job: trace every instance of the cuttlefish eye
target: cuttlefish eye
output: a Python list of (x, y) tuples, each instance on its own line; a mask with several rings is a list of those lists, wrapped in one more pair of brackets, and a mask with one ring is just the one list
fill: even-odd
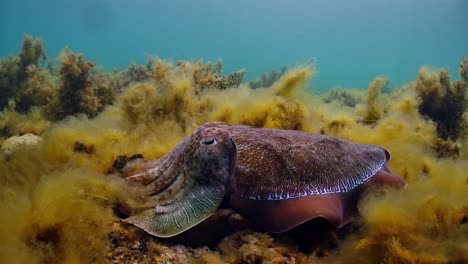
[(200, 144), (205, 145), (216, 145), (217, 143), (217, 142), (216, 138), (212, 137), (207, 137), (209, 138), (202, 138), (200, 142)]

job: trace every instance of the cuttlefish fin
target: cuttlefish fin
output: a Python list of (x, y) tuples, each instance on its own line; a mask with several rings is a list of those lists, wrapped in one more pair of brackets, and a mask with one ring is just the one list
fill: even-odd
[(377, 173), (364, 183), (347, 192), (303, 196), (295, 198), (282, 200), (254, 200), (237, 196), (231, 196), (231, 207), (239, 212), (247, 215), (259, 227), (269, 232), (280, 233), (288, 230), (317, 217), (322, 217), (326, 219), (337, 227), (340, 227), (348, 223), (358, 212), (358, 201), (366, 191), (373, 189), (387, 186), (397, 188), (405, 187), (406, 183), (403, 178), (392, 173), (386, 164)]
[(404, 179), (401, 177), (392, 173), (389, 168), (387, 164), (384, 164), (384, 165), (381, 170), (380, 170), (365, 184), (369, 185), (371, 184), (378, 187), (382, 186), (389, 186), (399, 188), (406, 187), (407, 185)]
[(165, 206), (157, 206), (154, 208), (145, 210), (137, 214), (124, 219), (124, 221), (139, 227), (151, 234), (160, 237), (171, 237), (183, 232), (195, 226), (213, 214), (220, 205), (223, 199), (225, 192), (225, 188), (221, 187), (200, 185), (195, 183), (190, 189), (169, 205)]
[(306, 196), (291, 199), (267, 201), (265, 200), (252, 200), (247, 198), (237, 197), (231, 197), (231, 206), (238, 211), (249, 216), (258, 227), (270, 232), (279, 233), (286, 231), (294, 227), (317, 217), (322, 217), (326, 219), (337, 226), (341, 226), (349, 221), (348, 213), (344, 211), (341, 194), (337, 193), (329, 194)]

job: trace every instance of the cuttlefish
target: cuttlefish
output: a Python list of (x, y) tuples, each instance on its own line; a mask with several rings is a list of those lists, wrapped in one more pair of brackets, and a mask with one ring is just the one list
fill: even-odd
[(359, 144), (333, 137), (290, 130), (270, 129), (236, 125), (230, 125), (220, 122), (210, 122), (200, 126), (159, 160), (152, 161), (137, 159), (128, 163), (123, 170), (123, 176), (126, 181), (138, 184), (148, 198), (136, 213), (123, 220), (159, 237), (171, 237), (186, 231), (204, 221), (218, 209), (223, 201), (228, 201), (228, 206), (255, 223), (255, 226), (265, 231), (279, 233), (284, 232), (314, 218), (323, 217), (338, 228), (349, 222), (357, 213), (357, 203), (362, 194), (375, 187), (384, 185), (400, 187), (407, 185), (400, 176), (392, 174), (387, 165), (390, 155), (388, 151), (378, 146)]

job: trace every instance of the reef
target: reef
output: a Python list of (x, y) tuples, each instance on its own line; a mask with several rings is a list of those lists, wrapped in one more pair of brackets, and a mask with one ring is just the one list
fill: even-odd
[[(323, 94), (314, 93), (309, 81), (318, 71), (311, 65), (289, 68), (271, 83), (262, 85), (254, 89), (242, 80), (243, 74), (223, 75), (221, 64), (190, 60), (173, 63), (154, 57), (145, 65), (131, 64), (127, 70), (105, 72), (81, 55), (65, 49), (60, 55), (56, 65), (42, 66), (41, 61), (45, 54), (42, 41), (26, 36), (19, 54), (2, 59), (0, 63), (0, 143), (7, 147), (14, 136), (38, 136), (40, 144), (18, 144), (8, 157), (0, 156), (0, 263), (106, 263), (111, 262), (252, 263), (465, 263), (468, 259), (468, 198), (467, 194), (468, 148), (466, 142), (466, 81), (467, 58), (463, 57), (459, 72), (461, 80), (451, 82), (446, 70), (429, 70), (423, 67), (414, 82), (386, 92), (386, 82), (379, 77), (366, 88)], [(322, 234), (309, 230), (279, 235), (266, 233), (250, 228), (231, 232), (212, 245), (196, 245), (179, 241), (155, 238), (121, 222), (115, 209), (118, 204), (139, 204), (142, 192), (124, 184), (118, 175), (125, 163), (134, 158), (159, 159), (197, 126), (208, 121), (219, 121), (263, 127), (292, 129), (324, 134), (357, 142), (383, 146), (393, 155), (388, 164), (393, 172), (405, 178), (408, 185), (404, 190), (385, 190), (378, 194), (366, 196), (359, 204), (360, 215), (345, 227)], [(346, 93), (357, 99), (345, 104)]]

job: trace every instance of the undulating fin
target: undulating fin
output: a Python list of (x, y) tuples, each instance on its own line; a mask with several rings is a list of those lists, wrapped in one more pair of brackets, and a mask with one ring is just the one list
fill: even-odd
[(282, 200), (255, 200), (238, 196), (231, 196), (230, 206), (240, 213), (244, 214), (250, 218), (260, 228), (266, 231), (278, 233), (286, 231), (312, 219), (322, 217), (326, 219), (337, 227), (340, 227), (348, 223), (354, 216), (358, 214), (358, 202), (367, 191), (383, 187), (401, 188), (407, 186), (402, 177), (393, 174), (385, 164), (380, 170), (371, 177), (367, 181), (347, 192), (312, 195)]
[(261, 229), (269, 232), (280, 233), (286, 231), (311, 219), (318, 217), (322, 217), (337, 226), (340, 226), (350, 219), (345, 219), (344, 210), (341, 196), (338, 192), (334, 194), (330, 194), (307, 196), (300, 197), (292, 199), (280, 200), (255, 200), (239, 197), (231, 197), (231, 206), (240, 213), (244, 214), (254, 221), (255, 225)]
[(400, 188), (408, 186), (407, 185), (404, 179), (401, 177), (392, 173), (388, 167), (386, 163), (373, 177), (372, 185), (377, 186), (377, 187), (382, 186), (387, 186)]

